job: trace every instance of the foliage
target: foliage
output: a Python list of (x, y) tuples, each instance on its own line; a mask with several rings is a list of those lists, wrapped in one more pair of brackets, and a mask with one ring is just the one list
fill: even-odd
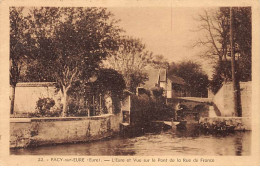
[(49, 98), (39, 98), (39, 99), (36, 103), (36, 109), (41, 115), (42, 116), (54, 114), (56, 113), (54, 112), (55, 113), (51, 112), (51, 108), (55, 105), (55, 101), (53, 99)]
[(96, 81), (93, 84), (93, 90), (103, 94), (109, 91), (111, 92), (113, 96), (116, 96), (121, 98), (123, 94), (123, 90), (127, 87), (126, 86), (123, 76), (115, 70), (111, 69), (100, 69), (98, 73), (98, 77)]
[(88, 115), (87, 110), (84, 106), (85, 106), (84, 104), (84, 100), (82, 98), (78, 97), (70, 97), (70, 99), (68, 101), (68, 111), (67, 116), (86, 116)]
[[(233, 18), (234, 16), (233, 26), (234, 38), (233, 36), (234, 46), (234, 50), (237, 62), (236, 63), (236, 75), (239, 81), (250, 81), (251, 79), (251, 46), (252, 38), (251, 31), (252, 33), (251, 26), (251, 8), (249, 7), (242, 7), (238, 8), (233, 8)], [(220, 13), (222, 16), (226, 18), (230, 18), (230, 9), (228, 8), (220, 8)], [(230, 49), (229, 44), (230, 42), (228, 41), (227, 45)], [(229, 33), (231, 32), (228, 32), (228, 39), (229, 40)], [(228, 76), (228, 71), (227, 73), (227, 78)], [(228, 52), (228, 56), (230, 56), (229, 54)]]
[(185, 61), (178, 64), (172, 63), (171, 63), (169, 67), (169, 73), (168, 71), (169, 76), (171, 75), (175, 75), (179, 77), (183, 78), (186, 83), (186, 87), (189, 91), (193, 97), (207, 97), (207, 89), (209, 82), (207, 74), (203, 72), (200, 64), (190, 61)]
[(13, 8), (10, 8), (10, 55), (10, 85), (12, 86), (16, 86), (16, 84), (19, 80), (22, 67), (29, 51), (27, 50), (28, 42), (29, 35), (27, 30), (28, 28), (27, 24), (27, 20), (25, 18), (22, 14), (23, 10), (24, 9), (20, 7), (16, 8), (12, 7)]
[(234, 39), (236, 47), (237, 47), (236, 52), (238, 56), (238, 71), (237, 76), (240, 81), (250, 81), (252, 77), (251, 67), (252, 63), (252, 53), (251, 55), (252, 47), (252, 33), (251, 12), (251, 8), (247, 7), (248, 8), (235, 8), (234, 11), (234, 17), (235, 15), (234, 24)]
[[(98, 69), (95, 78), (96, 76), (95, 81), (82, 84), (79, 81), (73, 84), (71, 90), (67, 93), (70, 95), (70, 99), (68, 107), (68, 112), (70, 116), (74, 116), (77, 114), (81, 115), (85, 114), (86, 115), (87, 114), (86, 110), (91, 108), (91, 115), (96, 115), (98, 114), (93, 114), (94, 109), (101, 113), (105, 114), (108, 112), (106, 107), (105, 106), (104, 101), (105, 103), (104, 97), (111, 97), (113, 101), (114, 107), (115, 112), (119, 112), (115, 109), (119, 107), (115, 104), (117, 104), (123, 96), (123, 91), (125, 88), (125, 84), (124, 79), (122, 75), (116, 71), (112, 69)], [(93, 105), (93, 98), (94, 96), (94, 101), (95, 103)], [(102, 106), (100, 108), (100, 101)], [(118, 98), (119, 100), (116, 99)]]
[[(205, 36), (201, 38), (196, 42), (194, 46), (202, 46), (206, 49), (202, 56), (206, 56), (207, 58), (216, 59), (215, 57), (217, 56), (217, 64), (214, 69), (214, 74), (211, 86), (215, 92), (221, 85), (220, 83), (224, 81), (230, 80), (230, 76), (231, 66), (230, 68), (227, 66), (229, 61), (230, 53), (230, 8), (226, 7), (222, 7), (215, 11), (211, 11), (205, 10), (203, 14), (199, 16), (199, 20), (200, 24), (199, 30), (204, 32)], [(233, 26), (233, 32), (234, 49), (237, 62), (236, 63), (236, 74), (238, 81), (251, 81), (251, 45), (252, 41), (251, 16), (251, 7), (234, 7), (233, 10), (233, 15), (234, 19)], [(219, 82), (216, 81), (219, 80)]]
[(155, 98), (159, 98), (163, 96), (163, 91), (165, 90), (161, 87), (155, 87), (151, 89), (152, 93)]
[(169, 65), (169, 61), (168, 63), (167, 59), (165, 59), (163, 55), (154, 55), (152, 58), (151, 62), (150, 64), (156, 69), (168, 69)]
[(109, 67), (116, 70), (123, 75), (126, 85), (127, 89), (133, 92), (135, 92), (137, 87), (141, 84), (142, 84), (148, 79), (147, 74), (144, 73), (144, 68), (151, 62), (152, 58), (152, 53), (146, 50), (145, 46), (141, 41), (140, 39), (136, 39), (131, 37), (122, 37), (120, 41), (120, 45), (118, 51), (107, 59), (107, 67)]
[[(36, 69), (34, 72), (30, 71), (29, 77), (32, 76), (29, 80), (48, 81), (52, 81), (53, 78), (63, 85), (68, 86), (71, 84), (71, 80), (76, 79), (81, 76), (86, 79), (90, 77), (92, 72), (97, 68), (100, 61), (106, 57), (110, 53), (117, 48), (117, 40), (120, 30), (113, 24), (117, 23), (109, 18), (113, 15), (104, 8), (33, 8), (31, 16), (31, 29), (34, 36), (36, 36), (37, 43), (35, 44), (36, 48), (34, 54), (34, 56), (38, 61), (36, 66), (43, 69), (41, 71), (37, 70), (35, 65), (32, 70)], [(39, 74), (41, 72), (42, 76), (36, 75), (42, 79), (36, 79), (33, 73)]]
[(149, 124), (151, 121), (156, 120), (169, 120), (173, 118), (174, 112), (173, 107), (165, 104), (165, 103), (162, 97), (159, 99), (153, 98), (146, 94), (142, 94), (138, 96), (133, 95), (132, 97), (131, 95), (132, 103), (131, 101), (132, 106), (131, 117), (131, 125), (142, 127)]
[(146, 73), (142, 71), (134, 71), (134, 70), (129, 74), (130, 84), (131, 84), (129, 88), (128, 89), (133, 92), (135, 93), (136, 92), (136, 88), (142, 84), (146, 84), (145, 83), (148, 79), (149, 78), (147, 73)]
[(112, 101), (113, 109), (113, 114), (114, 112), (116, 114), (120, 112), (120, 107), (121, 109), (120, 102), (120, 101), (123, 97), (123, 91), (126, 87), (126, 85), (123, 76), (115, 70), (111, 69), (101, 69), (99, 71), (97, 80), (92, 84), (92, 90), (98, 94), (101, 98), (101, 101), (103, 101), (102, 107), (99, 107), (103, 109), (99, 111), (103, 111), (101, 112), (106, 113), (108, 112), (106, 105), (104, 104), (105, 100), (104, 96), (105, 97), (111, 97)]
[(15, 93), (15, 89), (16, 85), (21, 78), (21, 75), (24, 70), (22, 69), (25, 64), (28, 60), (28, 56), (30, 56), (31, 51), (29, 47), (28, 47), (31, 43), (30, 37), (30, 33), (28, 31), (28, 24), (27, 26), (28, 20), (22, 14), (25, 8), (21, 7), (10, 7), (10, 13), (9, 17), (10, 23), (10, 53), (9, 62), (10, 66), (9, 70), (10, 74), (10, 81), (9, 81), (12, 88), (11, 102), (10, 109), (10, 113), (13, 114), (14, 108)]
[(33, 45), (29, 46), (32, 52), (31, 59), (32, 64), (28, 65), (26, 77), (28, 81), (56, 81), (63, 94), (63, 116), (66, 115), (67, 109), (68, 92), (71, 88), (72, 84), (79, 80), (82, 84), (88, 80), (99, 66), (101, 60), (112, 54), (118, 47), (118, 43), (119, 33), (122, 31), (116, 26), (117, 21), (111, 19), (113, 15), (104, 8), (68, 8), (46, 7), (39, 8), (30, 8), (30, 11), (27, 17), (29, 22), (27, 26), (30, 33), (30, 39), (35, 42)]

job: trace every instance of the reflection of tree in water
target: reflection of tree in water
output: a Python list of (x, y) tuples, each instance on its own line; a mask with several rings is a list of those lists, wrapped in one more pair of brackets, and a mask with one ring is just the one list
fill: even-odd
[[(243, 143), (246, 140), (245, 135), (247, 135), (247, 133), (243, 132), (235, 131), (237, 132), (223, 132), (217, 133), (219, 132), (213, 133), (209, 133), (201, 132), (197, 126), (197, 124), (195, 123), (188, 123), (186, 126), (186, 130), (177, 130), (175, 131), (173, 136), (176, 137), (182, 138), (183, 136), (184, 138), (189, 137), (196, 138), (201, 136), (202, 135), (208, 135), (212, 137), (212, 136), (216, 138), (230, 138), (235, 137), (232, 139), (233, 145), (229, 145), (232, 146), (234, 146), (235, 155), (238, 156), (242, 156), (245, 152), (247, 148), (248, 147), (243, 147)], [(186, 116), (186, 120), (191, 121), (193, 120), (194, 122), (194, 116), (193, 118), (190, 114), (189, 116)]]

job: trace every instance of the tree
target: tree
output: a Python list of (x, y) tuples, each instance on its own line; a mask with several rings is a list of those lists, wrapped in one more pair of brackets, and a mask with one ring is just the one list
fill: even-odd
[(203, 14), (199, 15), (199, 22), (201, 23), (198, 29), (198, 31), (203, 31), (205, 34), (205, 36), (199, 39), (198, 40), (194, 45), (195, 46), (202, 46), (206, 47), (205, 53), (202, 54), (202, 56), (210, 57), (217, 57), (219, 61), (226, 60), (227, 58), (228, 48), (227, 50), (229, 38), (228, 40), (229, 28), (229, 19), (225, 17), (225, 15), (219, 10), (214, 11), (210, 12), (208, 10), (204, 10)]
[(123, 96), (123, 91), (126, 87), (124, 79), (122, 75), (115, 70), (113, 69), (100, 69), (98, 72), (98, 76), (96, 81), (94, 82), (93, 83), (93, 90), (97, 91), (100, 93), (106, 93), (107, 91), (111, 92), (112, 95), (117, 97), (120, 98)]
[(154, 55), (152, 58), (151, 63), (150, 63), (152, 66), (153, 67), (156, 69), (168, 69), (169, 65), (169, 61), (168, 63), (167, 59), (165, 59), (163, 55)]
[[(203, 31), (205, 36), (201, 37), (193, 46), (202, 46), (206, 49), (202, 55), (204, 57), (216, 60), (216, 64), (214, 72), (213, 79), (211, 85), (217, 84), (217, 86), (211, 86), (215, 92), (222, 86), (216, 83), (218, 79), (222, 82), (226, 82), (231, 80), (231, 67), (228, 66), (230, 61), (230, 55), (231, 51), (230, 46), (230, 9), (227, 7), (222, 7), (218, 9), (210, 12), (206, 9), (203, 14), (199, 15), (199, 20), (200, 24), (199, 31)], [(236, 59), (236, 73), (237, 81), (251, 81), (251, 17), (251, 7), (238, 7), (234, 9), (234, 39), (234, 48)]]
[(130, 37), (124, 37), (120, 40), (120, 44), (119, 49), (116, 54), (110, 56), (107, 60), (107, 64), (106, 66), (114, 69), (121, 73), (124, 77), (124, 79), (126, 83), (126, 88), (134, 93), (138, 85), (142, 84), (148, 79), (147, 74), (144, 73), (144, 71), (145, 67), (151, 63), (152, 59), (152, 53), (146, 50), (144, 45), (139, 39), (135, 39)]
[(234, 49), (234, 54), (236, 55), (237, 63), (237, 71), (236, 75), (239, 81), (251, 81), (252, 77), (252, 53), (251, 55), (252, 49), (252, 33), (251, 12), (251, 8), (249, 7), (241, 7), (239, 8), (233, 8), (233, 15), (234, 19), (233, 24), (234, 29), (233, 30), (233, 39), (235, 48)]
[(11, 7), (10, 10), (10, 40), (10, 59), (9, 57), (10, 65), (10, 84), (12, 88), (11, 99), (10, 113), (12, 114), (14, 113), (14, 109), (15, 91), (16, 85), (19, 81), (21, 77), (21, 73), (23, 65), (25, 64), (30, 53), (30, 51), (28, 47), (31, 41), (30, 41), (27, 23), (28, 20), (22, 15), (23, 11), (24, 8), (20, 7)]
[(101, 60), (112, 54), (118, 47), (118, 40), (121, 29), (116, 26), (117, 21), (112, 19), (112, 14), (104, 8), (67, 8), (46, 7), (34, 8), (29, 12), (30, 19), (30, 26), (31, 38), (35, 40), (33, 54), (32, 58), (34, 59), (35, 65), (29, 67), (27, 73), (28, 73), (27, 78), (36, 81), (57, 81), (57, 86), (61, 91), (63, 95), (63, 105), (62, 116), (66, 116), (67, 110), (68, 93), (75, 82), (79, 81), (82, 85), (89, 79), (99, 66)]
[[(124, 79), (122, 75), (116, 71), (112, 69), (98, 69), (97, 72), (93, 81), (85, 83), (85, 84), (80, 83), (80, 81), (73, 83), (72, 87), (68, 94), (72, 97), (69, 98), (72, 98), (70, 102), (69, 111), (70, 114), (74, 114), (78, 112), (80, 111), (85, 113), (86, 115), (86, 111), (87, 109), (90, 116), (90, 110), (92, 110), (92, 115), (98, 115), (94, 113), (97, 112), (104, 112), (105, 111), (101, 111), (106, 109), (105, 104), (105, 97), (109, 97), (112, 98), (113, 104), (117, 105), (117, 103), (123, 96), (123, 91), (125, 88), (125, 84)], [(73, 107), (79, 110), (75, 112), (71, 107)], [(114, 106), (114, 108), (117, 108), (118, 106)], [(100, 111), (95, 111), (98, 110)]]
[(234, 30), (233, 23), (234, 25), (233, 9), (234, 8), (230, 7), (230, 41), (231, 59), (232, 77), (233, 90), (234, 106), (234, 114), (239, 117), (242, 117), (242, 111), (241, 100), (241, 96), (240, 89), (239, 80), (237, 76), (237, 73), (236, 68), (237, 70), (235, 59), (235, 53), (234, 38), (233, 33), (234, 35)]
[(187, 62), (182, 62), (178, 64), (172, 63), (170, 64), (169, 69), (169, 73), (168, 71), (169, 76), (171, 75), (175, 75), (184, 79), (185, 83), (186, 81), (187, 88), (190, 92), (193, 97), (207, 97), (207, 89), (209, 81), (208, 78), (207, 74), (202, 71), (201, 67), (202, 66), (197, 63), (190, 61), (185, 61)]
[[(107, 98), (111, 98), (112, 103), (111, 103), (112, 109), (110, 110), (114, 112), (112, 113), (119, 113), (121, 109), (120, 101), (123, 97), (123, 91), (126, 87), (124, 79), (122, 75), (115, 70), (111, 69), (101, 69), (99, 71), (97, 80), (92, 84), (93, 88), (91, 89), (94, 90), (99, 96), (99, 97), (103, 103), (103, 104), (100, 105), (99, 104), (100, 109), (102, 107), (103, 109), (103, 112), (109, 112), (108, 109), (109, 109), (109, 105), (106, 105), (106, 100)], [(103, 107), (102, 106), (101, 105), (103, 105)]]

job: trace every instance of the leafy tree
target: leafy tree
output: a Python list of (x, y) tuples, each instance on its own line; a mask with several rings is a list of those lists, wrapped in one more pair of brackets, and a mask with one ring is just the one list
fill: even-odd
[(168, 63), (167, 59), (165, 59), (163, 55), (154, 55), (152, 58), (151, 63), (150, 63), (152, 66), (153, 67), (156, 69), (168, 69), (169, 65), (169, 61)]
[(164, 89), (161, 87), (155, 86), (157, 87), (153, 87), (151, 90), (153, 95), (155, 99), (163, 99), (163, 95)]
[(130, 37), (125, 37), (121, 38), (120, 43), (119, 50), (114, 54), (110, 56), (107, 60), (107, 67), (112, 68), (116, 70), (123, 75), (124, 79), (126, 83), (126, 88), (134, 93), (138, 85), (142, 84), (148, 79), (147, 74), (144, 73), (144, 71), (145, 67), (151, 63), (152, 59), (152, 53), (146, 50), (144, 45), (139, 39), (135, 39)]
[(199, 22), (201, 23), (198, 29), (200, 31), (204, 31), (202, 32), (206, 35), (200, 38), (195, 42), (194, 46), (201, 46), (206, 47), (206, 48), (205, 52), (200, 56), (205, 56), (209, 58), (213, 58), (216, 59), (216, 58), (220, 61), (225, 60), (227, 59), (228, 47), (229, 40), (228, 36), (229, 32), (229, 18), (225, 17), (225, 13), (224, 15), (220, 10), (210, 11), (205, 9), (203, 14), (199, 15)]
[(113, 69), (100, 69), (98, 73), (98, 77), (96, 81), (94, 82), (93, 83), (93, 90), (94, 90), (100, 93), (104, 93), (108, 91), (110, 91), (112, 95), (121, 98), (123, 95), (123, 91), (126, 87), (124, 79), (122, 75), (115, 70)]
[(124, 79), (122, 75), (115, 70), (111, 69), (101, 69), (99, 71), (97, 80), (93, 83), (92, 88), (95, 92), (101, 96), (101, 101), (103, 101), (103, 112), (108, 112), (107, 108), (105, 105), (105, 97), (110, 97), (112, 100), (113, 109), (113, 113), (119, 113), (121, 108), (120, 101), (123, 97), (123, 91), (126, 87)]
[(30, 34), (28, 31), (28, 24), (27, 26), (28, 21), (27, 18), (22, 15), (24, 8), (20, 7), (12, 7), (9, 9), (10, 15), (9, 14), (10, 24), (10, 59), (9, 57), (10, 65), (10, 84), (12, 88), (11, 99), (10, 113), (13, 115), (14, 111), (15, 89), (16, 85), (19, 81), (20, 80), (23, 69), (22, 70), (23, 67), (26, 63), (31, 52), (29, 46), (31, 42), (30, 38)]
[[(202, 46), (206, 49), (202, 55), (212, 59), (217, 59), (217, 64), (215, 67), (213, 79), (211, 85), (217, 85), (211, 87), (214, 91), (218, 90), (222, 86), (220, 83), (226, 81), (230, 81), (231, 77), (230, 70), (231, 72), (231, 67), (226, 66), (230, 63), (229, 55), (230, 57), (230, 8), (226, 7), (222, 7), (217, 10), (213, 11), (205, 10), (203, 14), (199, 16), (200, 25), (199, 30), (204, 32), (205, 36), (200, 38), (193, 46)], [(233, 9), (234, 21), (233, 25), (234, 29), (234, 43), (236, 60), (236, 76), (238, 81), (250, 81), (251, 79), (251, 31), (251, 7), (238, 7)], [(218, 84), (216, 81), (220, 80)]]
[(236, 62), (237, 68), (237, 72), (236, 74), (239, 81), (251, 81), (252, 75), (251, 69), (252, 61), (252, 53), (251, 55), (252, 47), (252, 33), (251, 12), (251, 8), (249, 7), (243, 7), (241, 8), (235, 8), (233, 9), (234, 13), (234, 22), (233, 26), (234, 28), (234, 32), (235, 54), (237, 57), (237, 64)]
[(27, 79), (37, 81), (56, 81), (59, 89), (60, 89), (63, 95), (63, 107), (62, 116), (65, 116), (67, 112), (67, 108), (68, 94), (74, 83), (78, 81), (83, 84), (88, 80), (99, 66), (101, 60), (112, 54), (118, 47), (118, 42), (119, 34), (121, 31), (116, 24), (118, 22), (112, 19), (112, 14), (104, 8), (67, 8), (45, 7), (39, 8), (32, 8), (28, 16), (30, 21), (29, 25), (32, 39), (34, 39), (36, 43), (32, 46), (33, 52), (34, 65), (29, 65)]
[(197, 63), (190, 61), (185, 61), (187, 62), (182, 62), (178, 64), (172, 63), (170, 64), (169, 69), (169, 76), (171, 75), (175, 75), (179, 77), (183, 78), (186, 83), (187, 86), (186, 86), (189, 91), (193, 97), (207, 97), (207, 89), (209, 81), (208, 78), (207, 74), (202, 71), (201, 67), (202, 66)]
[(46, 114), (49, 114), (50, 113), (50, 109), (55, 105), (55, 101), (51, 98), (41, 98), (37, 101), (36, 106), (36, 108), (38, 111), (42, 116)]
[[(125, 88), (125, 84), (124, 79), (122, 75), (116, 71), (112, 69), (99, 69), (91, 82), (83, 83), (83, 84), (79, 81), (76, 82), (72, 84), (72, 88), (71, 89), (68, 93), (70, 95), (69, 114), (71, 115), (75, 115), (75, 113), (79, 113), (79, 111), (81, 115), (86, 114), (84, 115), (88, 114), (86, 110), (93, 110), (92, 115), (94, 114), (95, 110), (94, 109), (100, 109), (102, 104), (104, 110), (104, 97), (107, 96), (111, 97), (113, 101), (113, 104), (120, 100), (123, 96), (123, 91)], [(95, 101), (95, 105), (93, 104)], [(102, 102), (101, 106), (100, 102)]]

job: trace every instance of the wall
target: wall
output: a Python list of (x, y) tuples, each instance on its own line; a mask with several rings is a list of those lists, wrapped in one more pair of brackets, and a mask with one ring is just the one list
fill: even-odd
[(167, 82), (166, 87), (167, 85), (166, 90), (167, 94), (167, 98), (173, 98), (172, 87), (172, 81), (169, 79), (167, 79)]
[(17, 113), (34, 113), (36, 110), (36, 102), (37, 102), (39, 98), (47, 98), (45, 97), (53, 98), (55, 101), (55, 108), (59, 107), (61, 102), (61, 93), (55, 91), (56, 89), (54, 85), (54, 83), (48, 82), (32, 82), (28, 83), (18, 83), (16, 87), (15, 95), (14, 112)]
[(77, 117), (55, 118), (10, 118), (10, 134), (11, 132), (10, 141), (10, 147), (12, 148), (37, 146), (53, 144), (68, 143), (81, 142), (85, 142), (102, 139), (113, 135), (120, 131), (119, 125), (122, 121), (122, 114), (120, 113), (116, 115), (112, 114), (99, 116), (87, 117)]
[(213, 101), (222, 114), (220, 115), (224, 116), (225, 113), (226, 115), (229, 113), (225, 112), (224, 101), (224, 95), (225, 85), (223, 85), (222, 88), (219, 89), (219, 90), (213, 98)]
[(167, 82), (165, 81), (161, 82), (163, 81), (160, 81), (159, 86), (163, 88), (163, 96), (167, 97)]
[(245, 83), (246, 82), (242, 83), (244, 82), (240, 83), (240, 87), (242, 91), (241, 92), (241, 97), (242, 107), (242, 111), (243, 117), (251, 117), (252, 105), (252, 86), (251, 84), (253, 83), (249, 82)]
[[(231, 117), (235, 116), (233, 108), (234, 106), (233, 92), (233, 88), (232, 83), (227, 83), (222, 86), (222, 87), (213, 98), (213, 101), (220, 111), (221, 112), (221, 116), (227, 117)], [(251, 117), (251, 101), (252, 89), (251, 82), (240, 82), (241, 94), (242, 115), (242, 117)]]

